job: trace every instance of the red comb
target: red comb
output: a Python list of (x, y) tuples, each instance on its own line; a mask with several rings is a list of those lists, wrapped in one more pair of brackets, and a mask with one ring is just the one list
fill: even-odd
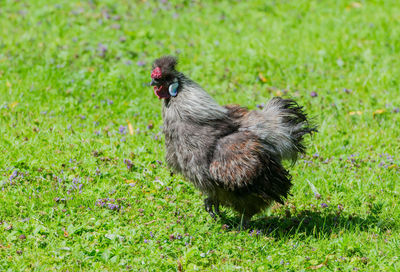
[(151, 78), (155, 78), (157, 79), (161, 78), (162, 74), (160, 67), (156, 67), (152, 72), (151, 74)]

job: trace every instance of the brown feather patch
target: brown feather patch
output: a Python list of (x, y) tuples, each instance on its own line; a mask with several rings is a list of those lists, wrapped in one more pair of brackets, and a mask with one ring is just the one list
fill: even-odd
[(262, 146), (254, 135), (244, 132), (246, 133), (234, 133), (219, 140), (210, 167), (210, 172), (214, 179), (223, 184), (228, 189), (233, 190), (236, 188), (240, 188), (245, 187), (252, 183), (254, 179), (259, 176), (263, 168), (262, 151)]
[(233, 104), (229, 105), (225, 105), (224, 107), (228, 109), (228, 116), (229, 116), (234, 119), (240, 119), (244, 117), (249, 111), (246, 107), (243, 107), (239, 105)]

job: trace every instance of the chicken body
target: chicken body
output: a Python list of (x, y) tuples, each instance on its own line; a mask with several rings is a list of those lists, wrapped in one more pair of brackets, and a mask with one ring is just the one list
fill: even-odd
[[(164, 121), (163, 130), (165, 135), (166, 155), (166, 164), (175, 171), (180, 173), (206, 195), (205, 208), (215, 218), (215, 213), (219, 213), (219, 205), (231, 207), (243, 216), (244, 224), (248, 224), (252, 216), (266, 208), (274, 201), (282, 203), (287, 196), (292, 185), (289, 173), (282, 165), (282, 160), (289, 159), (295, 161), (299, 152), (304, 152), (305, 148), (302, 144), (303, 136), (316, 130), (309, 125), (306, 117), (301, 108), (292, 100), (277, 98), (272, 99), (263, 110), (250, 111), (246, 108), (235, 105), (221, 106), (196, 83), (179, 72), (175, 71), (175, 64), (168, 66), (168, 60), (162, 58), (155, 61), (154, 67), (161, 67), (166, 73), (169, 68), (174, 76), (173, 81), (178, 83), (177, 95), (172, 97), (167, 94), (162, 94), (163, 102), (162, 116)], [(154, 88), (157, 91), (165, 89), (163, 83)]]

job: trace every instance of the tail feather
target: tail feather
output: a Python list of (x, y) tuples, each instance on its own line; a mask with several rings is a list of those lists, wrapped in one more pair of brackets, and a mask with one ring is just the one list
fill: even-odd
[(283, 160), (288, 159), (294, 163), (297, 159), (299, 153), (305, 153), (305, 147), (303, 143), (303, 136), (317, 131), (316, 127), (311, 124), (301, 106), (291, 99), (284, 99), (277, 97), (270, 100), (266, 105), (262, 111), (252, 111), (248, 113), (243, 121), (240, 130), (249, 131), (257, 135), (263, 142), (266, 149), (278, 158)]

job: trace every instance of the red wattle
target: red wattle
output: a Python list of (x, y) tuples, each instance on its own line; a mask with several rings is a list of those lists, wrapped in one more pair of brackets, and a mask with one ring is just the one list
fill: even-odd
[(170, 96), (170, 95), (167, 88), (163, 88), (165, 87), (162, 85), (158, 87), (156, 86), (154, 86), (154, 92), (156, 96), (160, 99), (162, 99), (169, 98)]

